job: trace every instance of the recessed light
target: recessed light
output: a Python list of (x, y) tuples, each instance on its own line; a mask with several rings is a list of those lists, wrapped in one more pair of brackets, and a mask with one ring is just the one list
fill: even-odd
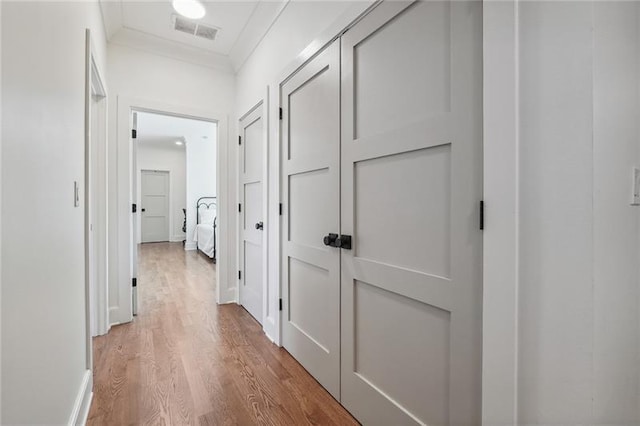
[(206, 13), (205, 6), (197, 0), (173, 0), (172, 5), (175, 11), (181, 15), (187, 18), (192, 19), (200, 19), (204, 17)]
[(180, 146), (184, 144), (184, 142), (182, 141), (175, 141), (175, 144)]

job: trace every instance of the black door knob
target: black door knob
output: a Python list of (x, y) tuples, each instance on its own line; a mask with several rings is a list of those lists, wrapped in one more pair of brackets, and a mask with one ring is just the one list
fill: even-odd
[(335, 243), (338, 236), (337, 234), (330, 233), (323, 238), (323, 241), (326, 246), (336, 247)]
[(351, 250), (351, 240), (353, 238), (349, 235), (340, 235), (335, 241), (335, 246), (339, 248), (350, 250)]
[(141, 211), (144, 212), (147, 210), (144, 208), (142, 208)]
[(259, 230), (263, 230), (263, 223), (262, 221), (255, 224), (255, 229)]

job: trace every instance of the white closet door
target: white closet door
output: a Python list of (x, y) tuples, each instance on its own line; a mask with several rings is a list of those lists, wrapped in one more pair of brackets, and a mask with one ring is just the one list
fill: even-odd
[(143, 243), (156, 242), (165, 242), (170, 240), (169, 235), (169, 172), (142, 170), (141, 175), (141, 199), (142, 203), (141, 210), (142, 221), (141, 226), (141, 240)]
[(264, 226), (263, 219), (263, 181), (264, 135), (264, 121), (262, 115), (262, 105), (260, 105), (241, 120), (240, 170), (241, 200), (240, 234), (241, 238), (240, 261), (242, 276), (240, 280), (239, 297), (241, 305), (259, 322), (263, 322), (263, 233)]
[(282, 233), (283, 333), (282, 344), (335, 398), (339, 398), (340, 383), (339, 364), (339, 305), (340, 301), (339, 280), (340, 254), (337, 248), (324, 245), (324, 236), (339, 233), (339, 142), (340, 134), (339, 43), (335, 42), (291, 77), (281, 88), (283, 114), (282, 131), (282, 173), (283, 228)]
[(391, 1), (382, 3), (342, 37), (342, 115), (341, 172), (342, 233), (352, 236), (352, 250), (342, 249), (342, 404), (364, 424), (397, 425), (401, 424), (460, 425), (480, 423), (481, 379), (481, 233), (477, 219), (482, 186), (482, 98), (482, 25), (481, 2), (445, 2), (429, 1), (412, 3)]

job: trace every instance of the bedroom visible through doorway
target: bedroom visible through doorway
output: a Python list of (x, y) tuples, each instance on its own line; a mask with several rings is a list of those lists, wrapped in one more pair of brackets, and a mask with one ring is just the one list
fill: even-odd
[[(135, 205), (133, 223), (135, 296), (138, 289), (144, 292), (145, 285), (144, 280), (152, 279), (167, 280), (172, 279), (170, 270), (175, 261), (189, 266), (189, 259), (196, 255), (209, 264), (213, 283), (219, 243), (217, 181), (217, 123), (213, 122), (148, 111), (135, 111), (134, 121), (132, 198)], [(171, 259), (165, 258), (163, 262), (149, 262), (145, 255), (160, 250), (171, 254)], [(137, 270), (151, 267), (153, 271)], [(147, 245), (156, 247), (147, 250)]]

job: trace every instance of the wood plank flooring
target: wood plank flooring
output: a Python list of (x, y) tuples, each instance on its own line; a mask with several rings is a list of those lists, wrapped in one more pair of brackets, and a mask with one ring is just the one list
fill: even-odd
[(140, 307), (138, 315), (132, 323), (113, 327), (108, 335), (94, 338), (94, 397), (88, 420), (88, 425), (252, 425), (257, 424), (280, 425), (352, 425), (357, 423), (287, 352), (271, 343), (262, 332), (261, 327), (244, 309), (236, 305), (215, 305), (215, 265), (196, 251), (185, 252), (181, 243), (159, 243), (141, 245), (138, 285)]

